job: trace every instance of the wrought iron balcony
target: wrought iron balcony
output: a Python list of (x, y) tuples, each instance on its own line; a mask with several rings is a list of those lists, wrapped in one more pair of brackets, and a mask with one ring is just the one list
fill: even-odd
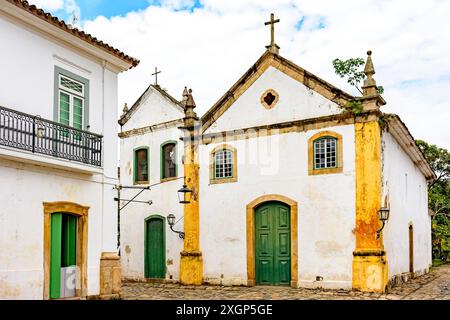
[(0, 106), (0, 145), (27, 151), (31, 152), (74, 161), (99, 167), (102, 167), (102, 148), (103, 136), (86, 131), (80, 130), (55, 122)]

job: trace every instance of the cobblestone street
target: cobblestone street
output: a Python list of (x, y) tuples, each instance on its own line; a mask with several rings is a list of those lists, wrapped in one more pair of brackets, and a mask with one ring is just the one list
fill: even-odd
[(207, 300), (304, 300), (312, 299), (313, 300), (347, 300), (351, 299), (358, 300), (369, 300), (373, 299), (380, 300), (409, 300), (413, 299), (428, 300), (450, 300), (450, 265), (445, 265), (437, 268), (433, 268), (430, 273), (412, 280), (406, 283), (396, 287), (386, 294), (374, 294), (340, 290), (326, 290), (294, 289), (287, 287), (265, 287), (261, 286), (253, 287), (229, 287), (211, 286), (187, 287), (176, 284), (130, 283), (124, 283), (122, 299), (131, 300), (190, 300), (194, 299)]

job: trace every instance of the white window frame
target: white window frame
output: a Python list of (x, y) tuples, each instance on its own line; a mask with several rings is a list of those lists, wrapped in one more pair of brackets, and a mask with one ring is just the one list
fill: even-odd
[[(84, 121), (85, 103), (85, 99), (84, 95), (85, 91), (85, 86), (84, 84), (69, 77), (61, 74), (59, 74), (58, 81), (58, 122), (60, 122), (61, 106), (61, 92), (65, 93), (65, 94), (69, 95), (69, 126), (74, 128), (73, 118), (74, 98), (76, 97), (82, 101), (82, 107), (83, 113), (81, 119), (81, 130), (84, 130)], [(66, 87), (61, 84), (61, 78), (65, 78), (69, 80), (77, 83), (82, 86), (82, 93), (79, 92)]]
[[(339, 162), (338, 155), (339, 157), (338, 150), (339, 146), (338, 143), (338, 139), (334, 137), (330, 137), (326, 136), (327, 137), (322, 137), (317, 139), (313, 141), (313, 166), (314, 170), (318, 170), (331, 169), (338, 168), (338, 160)], [(317, 153), (316, 143), (323, 141), (324, 143), (324, 148), (325, 156), (324, 160), (325, 166), (323, 167), (318, 167), (317, 165), (316, 158)], [(334, 141), (335, 146), (334, 151), (335, 165), (333, 166), (328, 166), (328, 161), (329, 157), (327, 157), (327, 146), (328, 140), (333, 141)]]
[[(234, 162), (233, 151), (228, 149), (223, 149), (215, 152), (213, 156), (214, 158), (214, 179), (228, 179), (233, 178), (233, 170)], [(224, 175), (220, 177), (217, 176), (217, 164), (218, 166), (217, 159), (217, 155), (222, 152), (222, 161), (221, 165), (223, 166), (221, 173)], [(225, 163), (226, 153), (230, 153), (231, 168), (230, 172), (230, 176), (226, 175)]]

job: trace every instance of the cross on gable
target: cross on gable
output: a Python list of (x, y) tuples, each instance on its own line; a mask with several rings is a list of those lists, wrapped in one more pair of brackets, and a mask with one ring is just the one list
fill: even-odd
[(155, 84), (157, 87), (158, 83), (158, 74), (162, 73), (160, 72), (162, 71), (158, 71), (157, 67), (155, 67), (155, 72), (151, 75), (154, 76), (155, 76)]
[[(265, 25), (270, 25), (271, 27), (271, 41), (270, 45), (266, 47), (266, 48), (274, 50), (278, 50), (279, 48), (275, 43), (275, 23), (279, 23), (280, 21), (280, 19), (275, 19), (275, 17), (273, 13), (271, 13), (270, 20), (271, 21), (265, 22)], [(277, 51), (276, 53), (278, 53)]]

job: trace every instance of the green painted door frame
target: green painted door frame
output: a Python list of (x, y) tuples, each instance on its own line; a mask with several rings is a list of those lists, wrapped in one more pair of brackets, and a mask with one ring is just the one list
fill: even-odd
[(256, 284), (263, 285), (290, 285), (291, 275), (291, 241), (290, 210), (289, 206), (279, 202), (268, 202), (255, 209), (255, 258)]
[(158, 215), (153, 215), (145, 219), (144, 259), (145, 278), (155, 278), (164, 279), (166, 274), (166, 246), (165, 217)]

